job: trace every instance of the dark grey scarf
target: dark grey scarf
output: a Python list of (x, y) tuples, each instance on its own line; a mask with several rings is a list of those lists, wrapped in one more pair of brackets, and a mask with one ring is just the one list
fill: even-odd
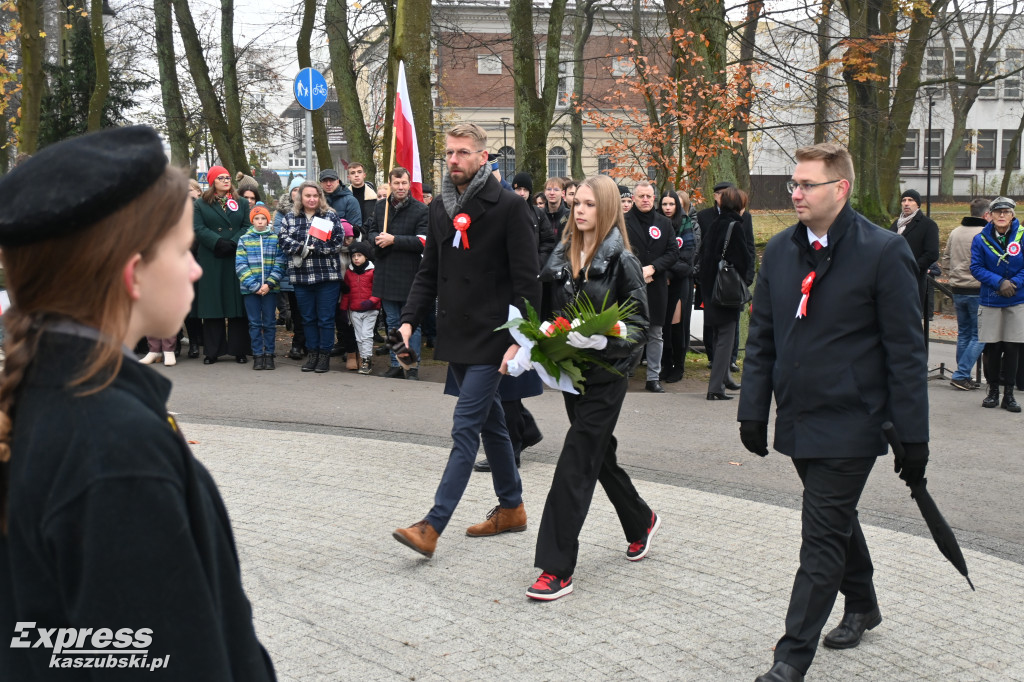
[(459, 195), (448, 173), (444, 175), (442, 182), (442, 197), (445, 209), (449, 218), (453, 218), (462, 210), (462, 206), (475, 196), (486, 183), (492, 172), (489, 164), (484, 164), (472, 179), (464, 192)]

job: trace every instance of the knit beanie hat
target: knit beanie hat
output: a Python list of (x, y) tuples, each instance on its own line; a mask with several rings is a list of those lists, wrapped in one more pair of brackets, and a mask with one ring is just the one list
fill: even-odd
[(350, 254), (356, 253), (360, 253), (368, 259), (372, 259), (373, 252), (370, 245), (366, 242), (359, 241), (355, 241), (348, 246)]
[(235, 176), (235, 180), (239, 194), (240, 194), (247, 190), (253, 190), (260, 194), (261, 189), (259, 183), (254, 178), (239, 171)]
[(296, 176), (289, 185), (288, 188), (289, 193), (294, 189), (298, 188), (304, 181), (305, 183), (305, 178), (301, 176)]
[(901, 200), (905, 198), (910, 198), (920, 207), (922, 203), (921, 196), (919, 192), (913, 189), (906, 189), (901, 195)]
[(524, 172), (517, 172), (513, 178), (512, 185), (513, 189), (523, 188), (527, 190), (528, 193), (533, 194), (533, 186), (531, 174)]
[(217, 165), (218, 166), (212, 166), (207, 172), (207, 180), (208, 184), (212, 186), (215, 179), (222, 175), (230, 175), (229, 171), (225, 167)]
[(249, 217), (251, 223), (253, 219), (256, 215), (264, 215), (269, 224), (273, 222), (272, 216), (266, 206), (262, 204), (259, 204), (251, 209)]

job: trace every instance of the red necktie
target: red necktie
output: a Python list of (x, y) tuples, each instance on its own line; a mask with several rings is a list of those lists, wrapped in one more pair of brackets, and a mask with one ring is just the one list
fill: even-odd
[(815, 241), (813, 244), (813, 249), (817, 251), (822, 249), (823, 247), (820, 241)]

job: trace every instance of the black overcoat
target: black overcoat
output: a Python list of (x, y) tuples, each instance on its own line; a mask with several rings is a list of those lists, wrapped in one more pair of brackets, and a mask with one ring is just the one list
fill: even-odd
[(768, 422), (773, 394), (777, 405), (773, 448), (795, 458), (844, 458), (880, 456), (888, 450), (880, 425), (891, 419), (904, 443), (928, 441), (927, 359), (916, 280), (916, 265), (906, 242), (893, 233), (870, 223), (847, 204), (828, 231), (828, 243), (808, 299), (807, 317), (795, 318), (801, 298), (801, 282), (817, 265), (804, 225), (799, 223), (774, 236), (767, 245), (757, 279), (744, 364), (738, 419)]
[(382, 299), (405, 302), (422, 259), (423, 241), (427, 233), (428, 210), (426, 205), (410, 196), (408, 201), (396, 208), (393, 204), (388, 209), (387, 231), (395, 237), (392, 246), (382, 248), (374, 246), (376, 237), (383, 232), (385, 209), (390, 200), (378, 201), (365, 227), (366, 241), (374, 247), (374, 272), (373, 295)]
[[(744, 237), (744, 242), (747, 248), (749, 259), (749, 265), (745, 271), (740, 271), (748, 285), (753, 284), (756, 266), (756, 250), (755, 239), (752, 227), (752, 219), (749, 211), (745, 211), (742, 215), (742, 229)], [(718, 206), (712, 206), (698, 212), (696, 217), (697, 225), (701, 232), (701, 248), (703, 248), (703, 240), (711, 227), (718, 218), (720, 213)], [(709, 291), (705, 299), (710, 297)]]
[[(171, 382), (130, 357), (123, 357), (121, 370), (109, 386), (84, 397), (66, 383), (81, 370), (95, 340), (67, 333), (45, 332), (18, 397), (10, 463), (9, 534), (0, 538), (0, 625), (10, 636), (16, 622), (35, 622), (38, 628), (151, 628), (150, 659), (170, 656), (167, 670), (128, 675), (124, 679), (260, 682), (275, 679), (273, 668), (254, 631), (251, 607), (243, 589), (235, 545), (226, 509), (210, 474), (195, 458), (165, 409)], [(0, 679), (14, 681), (107, 679), (89, 670), (48, 669), (51, 650), (4, 647), (0, 647)]]
[(655, 269), (654, 280), (646, 285), (649, 311), (658, 311), (651, 315), (651, 324), (658, 325), (663, 321), (660, 311), (664, 311), (668, 304), (668, 278), (679, 257), (679, 251), (674, 228), (670, 219), (652, 209), (654, 224), (649, 227), (641, 226), (637, 216), (638, 210), (635, 206), (624, 215), (631, 249), (642, 266), (652, 265)]
[(705, 233), (702, 242), (699, 284), (704, 296), (704, 324), (710, 326), (724, 325), (739, 320), (740, 308), (723, 308), (712, 303), (712, 295), (719, 262), (721, 259), (729, 224), (735, 222), (728, 246), (725, 250), (725, 259), (731, 263), (739, 273), (746, 272), (750, 266), (750, 258), (746, 234), (741, 227), (741, 217), (734, 213), (726, 213), (718, 216)]
[[(929, 267), (939, 259), (939, 230), (937, 224), (922, 212), (918, 212), (906, 226), (902, 236), (907, 242), (915, 259), (919, 278), (923, 278)], [(889, 229), (893, 232), (897, 231), (898, 220), (893, 222)]]
[(540, 295), (537, 236), (528, 203), (512, 192), (503, 189), (492, 175), (479, 191), (462, 209), (472, 220), (466, 234), (470, 248), (452, 246), (456, 230), (445, 209), (443, 196), (436, 196), (429, 207), (429, 226), (423, 258), (402, 314), (402, 323), (419, 324), (437, 300), (437, 330), (435, 359), (466, 364), (500, 364), (513, 339), (507, 331), (495, 332), (496, 328), (507, 322), (510, 303), (522, 309), (525, 298), (537, 309)]

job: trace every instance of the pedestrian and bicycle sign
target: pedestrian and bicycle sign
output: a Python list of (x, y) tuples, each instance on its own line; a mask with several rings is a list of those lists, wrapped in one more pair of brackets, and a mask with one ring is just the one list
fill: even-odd
[(326, 103), (328, 90), (326, 80), (320, 72), (312, 68), (306, 68), (301, 70), (295, 79), (293, 86), (293, 93), (298, 103), (305, 109), (311, 111), (319, 109)]

